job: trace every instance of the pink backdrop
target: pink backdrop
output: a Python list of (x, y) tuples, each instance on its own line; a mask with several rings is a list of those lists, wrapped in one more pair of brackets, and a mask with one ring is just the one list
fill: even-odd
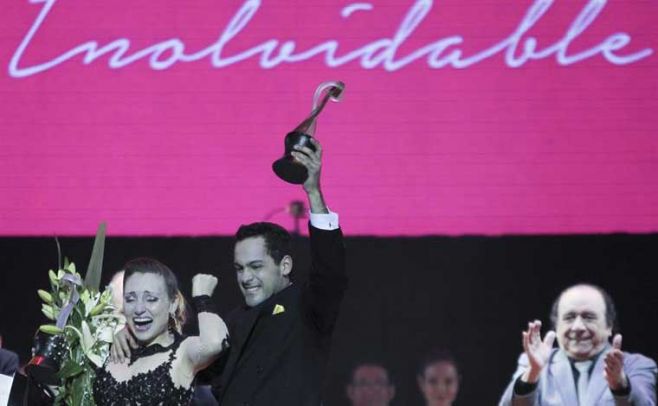
[(99, 221), (107, 220), (110, 235), (183, 235), (232, 234), (239, 223), (267, 219), (289, 226), (293, 223), (283, 209), (292, 200), (303, 198), (300, 189), (277, 180), (269, 166), (283, 151), (283, 136), (309, 114), (313, 91), (320, 82), (337, 78), (348, 84), (343, 102), (330, 104), (320, 118), (317, 135), (325, 147), (324, 193), (349, 234), (400, 235), (449, 234), (658, 232), (658, 73), (657, 69), (658, 1), (552, 1), (377, 0), (369, 2), (334, 1), (120, 0), (5, 0), (0, 21), (0, 130), (0, 235), (92, 235)]

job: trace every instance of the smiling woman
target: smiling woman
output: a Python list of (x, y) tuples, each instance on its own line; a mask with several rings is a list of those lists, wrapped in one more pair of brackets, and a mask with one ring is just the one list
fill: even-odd
[[(226, 346), (228, 334), (226, 326), (220, 317), (207, 307), (198, 306), (199, 336), (185, 337), (181, 336), (181, 327), (185, 320), (185, 304), (174, 273), (165, 265), (156, 260), (148, 258), (138, 258), (125, 264), (123, 313), (126, 318), (127, 328), (118, 335), (128, 341), (133, 350), (123, 354), (121, 345), (114, 345), (112, 352), (112, 359), (99, 370), (94, 385), (94, 397), (97, 405), (118, 405), (129, 404), (152, 405), (188, 405), (193, 395), (193, 383), (196, 373), (214, 361)], [(193, 279), (192, 295), (195, 301), (207, 303), (217, 284), (215, 276), (198, 274)]]
[(185, 304), (184, 299), (178, 288), (178, 282), (172, 271), (163, 264), (155, 260), (147, 258), (140, 258), (128, 262), (125, 267), (124, 286), (124, 313), (131, 331), (139, 342), (146, 344), (166, 340), (168, 329), (172, 329), (180, 334), (182, 325), (185, 321)]

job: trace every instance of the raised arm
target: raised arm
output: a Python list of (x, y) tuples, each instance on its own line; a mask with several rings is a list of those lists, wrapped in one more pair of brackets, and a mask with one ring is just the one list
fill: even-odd
[(293, 156), (308, 169), (308, 177), (303, 186), (309, 200), (311, 227), (310, 233), (312, 262), (312, 267), (307, 288), (304, 291), (305, 299), (318, 330), (327, 333), (331, 332), (337, 318), (344, 292), (347, 286), (347, 279), (345, 271), (345, 258), (342, 233), (339, 227), (337, 214), (329, 211), (324, 199), (320, 184), (322, 161), (322, 146), (314, 139), (310, 139), (315, 147), (315, 152), (308, 148), (302, 147), (293, 152)]
[(515, 373), (512, 380), (506, 389), (499, 403), (499, 406), (526, 406), (535, 405), (537, 401), (537, 388), (541, 373), (548, 364), (551, 353), (556, 336), (555, 331), (548, 331), (542, 341), (541, 330), (542, 324), (540, 320), (536, 320), (528, 323), (528, 329), (522, 332), (522, 342), (524, 353), (519, 359), (517, 371)]
[(637, 354), (626, 354), (621, 350), (622, 342), (622, 338), (621, 334), (616, 334), (612, 343), (612, 349), (606, 353), (604, 360), (604, 376), (612, 393), (615, 396), (615, 405), (655, 406), (656, 402), (656, 376), (658, 372), (656, 365), (652, 360)]
[(184, 352), (191, 365), (192, 369), (196, 372), (204, 368), (214, 361), (219, 355), (228, 345), (228, 330), (226, 324), (213, 309), (210, 300), (213, 293), (218, 282), (217, 278), (211, 275), (203, 274), (198, 274), (194, 276), (192, 283), (192, 295), (198, 314), (199, 336), (190, 337), (184, 341)]

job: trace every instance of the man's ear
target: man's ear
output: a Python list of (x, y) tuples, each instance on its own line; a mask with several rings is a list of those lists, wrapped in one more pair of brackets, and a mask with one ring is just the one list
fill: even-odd
[(289, 276), (292, 270), (293, 266), (293, 260), (291, 256), (290, 255), (286, 255), (281, 260), (279, 265), (280, 271), (283, 276)]

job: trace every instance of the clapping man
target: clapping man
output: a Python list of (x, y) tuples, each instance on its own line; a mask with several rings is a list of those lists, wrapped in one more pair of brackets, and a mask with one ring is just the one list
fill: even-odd
[[(616, 321), (615, 306), (610, 296), (601, 288), (593, 285), (579, 284), (568, 288), (562, 292), (553, 304), (551, 318), (555, 331), (550, 331), (541, 339), (541, 322), (536, 320), (528, 324), (528, 329), (522, 333), (524, 353), (519, 358), (517, 370), (502, 397), (499, 405), (565, 406), (588, 406), (623, 405), (648, 406), (656, 404), (656, 363), (645, 356), (622, 351), (622, 337), (619, 333), (612, 337)], [(557, 337), (558, 348), (552, 348)]]

